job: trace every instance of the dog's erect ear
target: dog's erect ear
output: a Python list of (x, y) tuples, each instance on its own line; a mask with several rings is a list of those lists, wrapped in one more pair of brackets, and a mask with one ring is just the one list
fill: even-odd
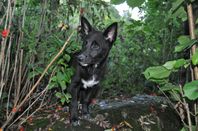
[(116, 40), (117, 32), (118, 23), (116, 22), (112, 24), (108, 27), (107, 28), (104, 32), (103, 35), (104, 35), (106, 40), (107, 40), (111, 43), (112, 43)]
[(92, 27), (88, 21), (85, 17), (81, 16), (81, 27), (82, 33), (84, 33), (85, 35), (89, 35), (88, 34), (92, 29)]

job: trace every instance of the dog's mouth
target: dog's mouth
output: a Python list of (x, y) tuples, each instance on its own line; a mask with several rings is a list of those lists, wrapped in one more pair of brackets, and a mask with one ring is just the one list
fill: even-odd
[(89, 65), (85, 63), (79, 62), (81, 66), (85, 67)]

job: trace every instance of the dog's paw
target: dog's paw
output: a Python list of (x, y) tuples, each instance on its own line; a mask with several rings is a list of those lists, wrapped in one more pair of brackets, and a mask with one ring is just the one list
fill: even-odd
[(90, 120), (91, 117), (90, 114), (83, 114), (82, 117), (82, 119), (89, 120)]
[(80, 126), (80, 121), (78, 120), (71, 122), (72, 126)]

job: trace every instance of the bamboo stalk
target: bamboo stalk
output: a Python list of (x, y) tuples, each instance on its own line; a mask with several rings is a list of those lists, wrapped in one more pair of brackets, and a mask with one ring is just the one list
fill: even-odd
[[(193, 14), (192, 4), (191, 3), (187, 5), (188, 20), (189, 22), (189, 31), (191, 39), (196, 39), (195, 30), (195, 26)], [(191, 78), (195, 78), (191, 80), (198, 80), (198, 67), (196, 66), (195, 65), (192, 69), (191, 74), (193, 77)], [(193, 56), (195, 54), (196, 50), (196, 45), (193, 45), (191, 48), (191, 56)], [(198, 116), (196, 114), (197, 113), (195, 109), (195, 121), (196, 126), (198, 126), (198, 122), (197, 119), (198, 121)], [(194, 106), (196, 110), (197, 104), (197, 100), (194, 105)]]
[[(192, 4), (188, 4), (187, 7), (188, 18), (189, 24), (189, 31), (191, 39), (196, 39), (195, 30), (194, 18), (193, 15)], [(196, 67), (193, 68), (193, 73), (195, 80), (198, 80), (198, 68)], [(196, 45), (193, 45), (191, 48), (191, 57), (194, 53), (195, 55), (196, 49)]]
[(8, 119), (5, 121), (1, 128), (4, 129), (13, 118), (14, 116), (27, 100), (36, 88), (46, 73), (51, 66), (57, 59), (62, 53), (66, 47), (74, 33), (74, 31), (73, 31), (66, 41), (62, 48), (60, 50), (57, 54), (47, 66), (37, 81), (33, 86), (29, 92), (19, 105), (16, 106), (16, 110), (15, 112), (11, 112)]

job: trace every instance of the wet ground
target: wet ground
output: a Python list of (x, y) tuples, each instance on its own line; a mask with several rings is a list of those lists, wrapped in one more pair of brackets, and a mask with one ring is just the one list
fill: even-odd
[(80, 126), (73, 127), (69, 122), (69, 118), (68, 107), (57, 107), (60, 109), (52, 110), (45, 110), (37, 114), (32, 118), (31, 122), (28, 122), (25, 126), (25, 130), (32, 131), (179, 131), (181, 127), (179, 118), (175, 112), (171, 107), (169, 102), (163, 97), (146, 95), (137, 95), (130, 98), (119, 99), (105, 100), (97, 100), (90, 106), (91, 116), (90, 120), (86, 120), (80, 119)]

